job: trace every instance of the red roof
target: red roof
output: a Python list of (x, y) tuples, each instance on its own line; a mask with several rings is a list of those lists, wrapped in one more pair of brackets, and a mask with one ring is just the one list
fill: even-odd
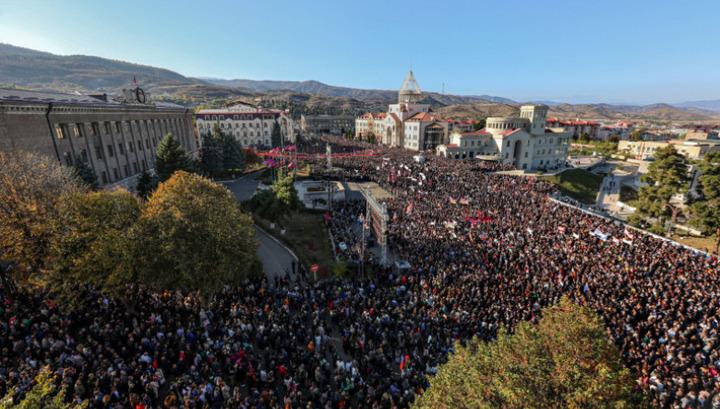
[(559, 124), (563, 126), (597, 126), (599, 123), (592, 121), (581, 120), (571, 121), (572, 120), (564, 121), (557, 118), (549, 118), (545, 121), (548, 123), (555, 124), (555, 123)]
[(490, 135), (490, 133), (483, 129), (484, 130), (478, 130), (478, 131), (462, 133), (461, 136), (463, 137), (467, 136), (468, 137), (473, 136)]
[(420, 112), (407, 119), (409, 121), (416, 121), (427, 122), (436, 121), (437, 119), (438, 118), (434, 115), (430, 113), (426, 112)]

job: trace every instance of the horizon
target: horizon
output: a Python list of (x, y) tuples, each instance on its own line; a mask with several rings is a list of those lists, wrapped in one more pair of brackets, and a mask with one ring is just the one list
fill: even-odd
[[(714, 68), (720, 63), (712, 37), (713, 17), (720, 9), (720, 4), (704, 0), (687, 7), (669, 2), (639, 1), (629, 5), (614, 0), (600, 5), (568, 4), (555, 0), (540, 5), (516, 0), (504, 4), (480, 5), (465, 1), (452, 2), (450, 15), (434, 8), (421, 6), (426, 2), (399, 2), (386, 5), (372, 0), (367, 7), (353, 8), (351, 20), (346, 6), (324, 1), (306, 5), (283, 0), (267, 4), (220, 2), (201, 6), (187, 2), (145, 4), (135, 1), (113, 4), (82, 0), (70, 4), (40, 1), (3, 0), (0, 9), (0, 42), (60, 55), (88, 55), (168, 69), (187, 77), (265, 81), (316, 81), (333, 86), (377, 90), (397, 90), (407, 70), (412, 68), (423, 91), (470, 96), (496, 96), (519, 101), (543, 101), (563, 103), (604, 103), (618, 105), (676, 104), (717, 99), (720, 94), (720, 77)], [(472, 24), (458, 22), (457, 16), (473, 16)], [(433, 33), (416, 21), (432, 22)], [(224, 19), (207, 18), (220, 9)], [(614, 23), (609, 29), (603, 25), (607, 20)], [(72, 20), (78, 24), (57, 24)], [(286, 38), (298, 38), (296, 44)]]

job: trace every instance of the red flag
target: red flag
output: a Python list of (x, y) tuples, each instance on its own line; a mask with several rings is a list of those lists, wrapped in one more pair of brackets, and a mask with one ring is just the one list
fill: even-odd
[(409, 215), (412, 213), (414, 206), (412, 202), (410, 202), (406, 208), (405, 212), (408, 216)]

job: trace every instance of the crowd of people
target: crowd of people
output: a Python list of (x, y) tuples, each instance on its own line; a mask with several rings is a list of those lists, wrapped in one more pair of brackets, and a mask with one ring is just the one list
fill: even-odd
[[(209, 301), (187, 294), (132, 289), (132, 302), (108, 297), (87, 286), (77, 286), (75, 308), (70, 309), (42, 293), (2, 294), (1, 323), (0, 392), (27, 390), (40, 367), (50, 366), (72, 401), (88, 400), (92, 408), (180, 408), (405, 408), (430, 385), (429, 381), (457, 342), (476, 336), (491, 341), (500, 327), (511, 328), (521, 320), (536, 320), (542, 308), (565, 296), (596, 309), (637, 380), (636, 386), (658, 408), (720, 408), (720, 358), (717, 317), (720, 288), (718, 260), (645, 235), (551, 199), (552, 186), (539, 180), (494, 174), (495, 165), (430, 157), (418, 162), (406, 151), (379, 148), (375, 157), (349, 157), (333, 161), (333, 169), (325, 169), (319, 158), (313, 169), (315, 174), (347, 181), (373, 180), (395, 196), (387, 202), (390, 218), (388, 240), (392, 254), (409, 262), (411, 270), (401, 273), (378, 267), (373, 278), (332, 279), (308, 284), (290, 277), (270, 288), (265, 280), (250, 281), (239, 287), (228, 287)], [(356, 230), (361, 204), (341, 206), (331, 213), (334, 235)], [(358, 145), (348, 141), (334, 151), (350, 151)]]

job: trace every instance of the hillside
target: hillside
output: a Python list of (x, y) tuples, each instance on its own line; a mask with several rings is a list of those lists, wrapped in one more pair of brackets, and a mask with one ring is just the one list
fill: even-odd
[(717, 115), (709, 111), (705, 111), (694, 109), (687, 109), (675, 107), (667, 104), (657, 104), (642, 106), (627, 106), (603, 104), (579, 104), (575, 105), (567, 104), (561, 104), (550, 107), (549, 115), (562, 118), (570, 119), (577, 118), (599, 120), (623, 120), (657, 122), (700, 122), (717, 120)]
[(159, 85), (197, 84), (202, 82), (196, 79), (188, 78), (170, 70), (97, 57), (79, 55), (61, 56), (0, 43), (0, 84), (13, 85), (41, 90), (51, 90), (65, 92), (113, 92), (131, 84), (134, 77), (148, 88)]
[[(206, 105), (221, 106), (232, 100), (241, 100), (269, 107), (289, 109), (296, 118), (302, 113), (359, 114), (370, 111), (376, 112), (385, 111), (388, 104), (397, 101), (397, 90), (361, 89), (330, 85), (317, 81), (262, 81), (239, 79), (190, 78), (166, 69), (97, 57), (78, 55), (62, 56), (0, 43), (0, 87), (15, 87), (51, 91), (89, 93), (104, 92), (115, 95), (124, 87), (130, 86), (134, 77), (155, 99), (175, 102), (188, 106)], [(626, 120), (656, 122), (717, 122), (720, 117), (718, 101), (687, 102), (683, 107), (661, 104), (642, 106), (621, 106), (605, 104), (551, 104), (550, 115), (566, 119)], [(424, 101), (443, 116), (459, 118), (481, 118), (489, 116), (504, 116), (517, 114), (519, 104), (509, 99), (492, 96), (463, 96), (426, 92)]]

